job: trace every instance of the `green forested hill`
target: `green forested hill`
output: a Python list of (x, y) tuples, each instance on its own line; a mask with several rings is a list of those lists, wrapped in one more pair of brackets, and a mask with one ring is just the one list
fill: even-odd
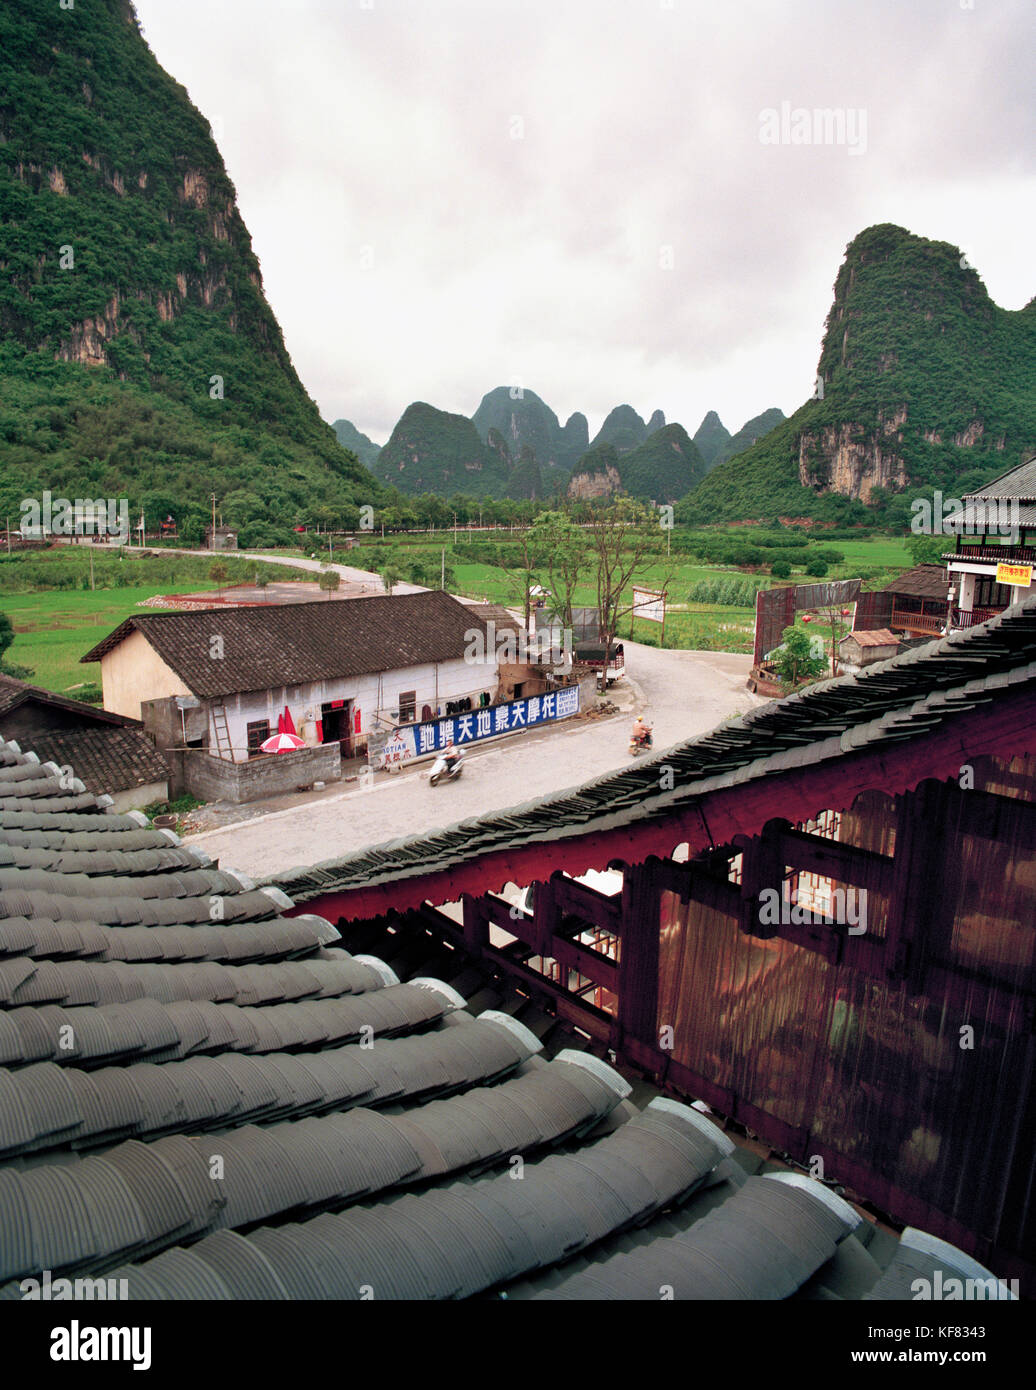
[(0, 6), (0, 465), (0, 505), (17, 518), (19, 499), (45, 488), (70, 496), (128, 496), (134, 511), (154, 493), (196, 519), (207, 514), (209, 494), (216, 491), (224, 519), (238, 525), (299, 520), (314, 512), (378, 500), (381, 491), (321, 418), (297, 377), (262, 289), (259, 266), (209, 127), (182, 87), (161, 69), (145, 43), (128, 0), (88, 0), (64, 10), (53, 0), (20, 0)]
[(1036, 301), (1017, 311), (1003, 310), (991, 300), (978, 275), (955, 246), (915, 236), (901, 228), (886, 223), (863, 231), (848, 247), (836, 281), (819, 363), (816, 396), (748, 449), (715, 468), (683, 503), (679, 514), (689, 521), (786, 515), (840, 518), (875, 507), (889, 516), (906, 514), (910, 493), (939, 488), (951, 496), (1016, 464), (1036, 448)]
[(345, 448), (353, 452), (364, 466), (370, 470), (379, 455), (381, 447), (360, 431), (349, 420), (339, 419), (333, 422), (332, 428), (339, 443)]
[(472, 496), (506, 497), (512, 462), (505, 440), (499, 440), (505, 447), (496, 449), (484, 443), (471, 418), (443, 411), (424, 402), (416, 402), (407, 407), (374, 464), (375, 477), (405, 494), (414, 495), (430, 492), (445, 496), (461, 493)]
[(706, 466), (699, 451), (682, 426), (674, 423), (662, 427), (649, 436), (645, 442), (626, 453), (620, 453), (615, 445), (606, 441), (589, 449), (573, 470), (569, 493), (574, 496), (598, 496), (620, 491), (638, 499), (660, 503), (673, 501), (682, 497), (706, 476)]
[(471, 419), (483, 440), (488, 440), (490, 430), (495, 429), (506, 442), (513, 458), (518, 460), (524, 447), (530, 448), (542, 470), (569, 470), (588, 446), (587, 418), (579, 413), (573, 414), (562, 428), (554, 411), (534, 392), (525, 388), (519, 390), (502, 386), (487, 393)]

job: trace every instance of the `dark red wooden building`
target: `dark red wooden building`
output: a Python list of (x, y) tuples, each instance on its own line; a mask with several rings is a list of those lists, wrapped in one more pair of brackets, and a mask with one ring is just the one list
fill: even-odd
[[(572, 792), (279, 877), (302, 912), (317, 912), (339, 923), (346, 945), (374, 931), (434, 937), (496, 972), (590, 1038), (591, 1046), (683, 1097), (699, 1098), (797, 1163), (814, 1167), (896, 1222), (917, 1225), (969, 1250), (1001, 1276), (1031, 1280), (1034, 1266), (1033, 1176), (1036, 883), (1036, 598), (985, 624), (767, 706)], [(622, 895), (610, 898), (574, 880), (586, 870), (621, 867)], [(498, 894), (507, 882), (538, 885), (532, 914), (513, 911)], [(438, 908), (462, 900), (462, 925)]]

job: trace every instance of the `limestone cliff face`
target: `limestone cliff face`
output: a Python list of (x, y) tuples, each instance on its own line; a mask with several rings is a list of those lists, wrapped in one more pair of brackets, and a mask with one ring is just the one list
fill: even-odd
[(585, 500), (607, 497), (620, 490), (622, 485), (620, 475), (615, 467), (609, 466), (602, 470), (589, 473), (575, 473), (569, 481), (568, 492), (569, 497)]
[(896, 491), (907, 484), (907, 472), (904, 460), (896, 449), (903, 439), (898, 427), (906, 422), (907, 410), (903, 407), (888, 420), (879, 418), (879, 430), (872, 433), (859, 424), (845, 423), (839, 426), (826, 426), (815, 432), (803, 430), (799, 444), (799, 480), (802, 485), (832, 491), (866, 503), (875, 487)]

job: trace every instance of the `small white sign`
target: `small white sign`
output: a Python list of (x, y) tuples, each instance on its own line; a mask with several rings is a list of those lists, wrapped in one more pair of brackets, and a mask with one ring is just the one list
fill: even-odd
[(665, 619), (665, 593), (650, 590), (634, 588), (633, 593), (634, 617), (664, 623)]

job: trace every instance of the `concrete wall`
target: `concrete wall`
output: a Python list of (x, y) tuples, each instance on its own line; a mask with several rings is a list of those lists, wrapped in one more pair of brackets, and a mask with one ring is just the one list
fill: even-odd
[(124, 813), (134, 809), (140, 809), (158, 802), (167, 802), (170, 798), (169, 783), (164, 781), (116, 792), (109, 791), (114, 803), (109, 809), (110, 813)]
[(191, 693), (188, 688), (155, 651), (141, 632), (134, 630), (100, 661), (104, 709), (140, 720), (142, 702), (178, 694), (186, 695)]
[(248, 802), (311, 787), (314, 781), (341, 781), (341, 761), (337, 743), (324, 747), (303, 749), (292, 753), (264, 755), (245, 762), (232, 762), (195, 750), (187, 750), (183, 755), (185, 785), (188, 792), (201, 800), (214, 801)]

